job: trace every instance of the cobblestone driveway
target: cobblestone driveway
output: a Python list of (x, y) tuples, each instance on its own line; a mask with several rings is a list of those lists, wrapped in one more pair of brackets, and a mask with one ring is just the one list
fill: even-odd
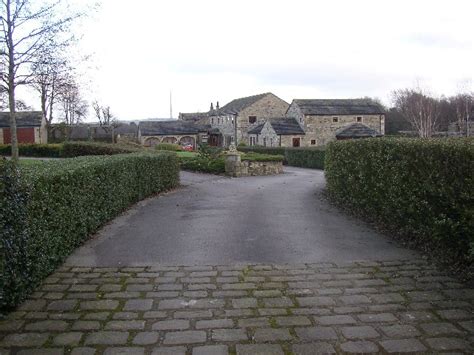
[(6, 354), (194, 354), (293, 354), (342, 353), (397, 353), (401, 352), (424, 353), (472, 353), (474, 340), (474, 291), (421, 260), (394, 262), (364, 262), (348, 264), (260, 265), (177, 267), (155, 267), (93, 268), (63, 267), (47, 279), (32, 297), (0, 324), (0, 354)]

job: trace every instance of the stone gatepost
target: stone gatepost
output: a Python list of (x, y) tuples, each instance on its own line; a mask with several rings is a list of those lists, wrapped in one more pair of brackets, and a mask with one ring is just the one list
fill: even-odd
[(231, 144), (228, 151), (226, 152), (225, 163), (225, 171), (226, 175), (234, 177), (240, 177), (241, 175), (241, 153), (236, 150), (235, 145)]

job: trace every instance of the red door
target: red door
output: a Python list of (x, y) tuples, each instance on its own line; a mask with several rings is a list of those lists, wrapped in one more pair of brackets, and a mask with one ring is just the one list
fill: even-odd
[[(18, 142), (21, 143), (35, 143), (35, 139), (34, 128), (18, 128), (17, 130), (17, 134)], [(10, 129), (8, 128), (4, 128), (3, 131), (4, 144), (10, 144), (11, 142), (11, 138)]]

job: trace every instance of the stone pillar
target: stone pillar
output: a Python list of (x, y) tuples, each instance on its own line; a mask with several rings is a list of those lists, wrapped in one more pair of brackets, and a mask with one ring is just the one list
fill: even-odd
[(236, 150), (234, 145), (232, 143), (231, 145), (228, 152), (226, 152), (225, 163), (225, 171), (226, 175), (234, 177), (238, 177), (242, 175), (240, 170), (241, 164), (241, 153)]

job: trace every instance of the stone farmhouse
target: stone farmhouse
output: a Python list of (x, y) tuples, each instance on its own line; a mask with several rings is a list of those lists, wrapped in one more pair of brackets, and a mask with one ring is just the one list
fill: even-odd
[(194, 147), (201, 143), (207, 143), (213, 146), (219, 146), (228, 147), (237, 136), (237, 144), (256, 145), (272, 147), (297, 147), (320, 146), (325, 145), (332, 140), (377, 137), (384, 134), (385, 114), (382, 107), (373, 101), (366, 99), (307, 100), (295, 99), (290, 105), (272, 93), (265, 93), (257, 95), (236, 99), (222, 107), (217, 103), (215, 109), (212, 103), (209, 112), (197, 113), (179, 113), (179, 120), (157, 121), (143, 121), (139, 123), (138, 138), (143, 145), (150, 146), (162, 143), (190, 144)]
[(306, 134), (298, 145), (302, 146), (322, 146), (336, 139), (365, 138), (384, 135), (385, 113), (382, 107), (378, 104), (368, 99), (295, 99), (291, 104), (285, 116), (295, 118)]
[[(25, 111), (16, 113), (17, 133), (18, 143), (37, 143), (46, 144), (48, 138), (46, 124), (41, 111)], [(10, 121), (10, 112), (0, 112), (0, 144), (11, 144)]]
[(228, 146), (234, 142), (234, 137), (237, 136), (237, 144), (243, 142), (250, 145), (249, 136), (249, 131), (259, 125), (275, 117), (279, 117), (284, 116), (289, 106), (288, 103), (271, 93), (264, 93), (262, 94), (236, 99), (220, 108), (218, 102), (215, 109), (212, 104), (209, 112), (189, 114), (183, 113), (179, 117), (181, 120), (194, 122), (200, 125), (210, 127), (209, 134), (209, 144), (215, 146)]

